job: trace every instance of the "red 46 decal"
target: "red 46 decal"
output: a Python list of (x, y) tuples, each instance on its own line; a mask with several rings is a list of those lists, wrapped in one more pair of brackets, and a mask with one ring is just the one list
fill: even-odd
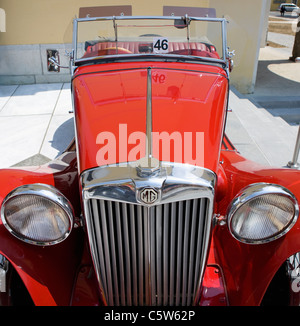
[(162, 37), (158, 37), (153, 39), (153, 49), (154, 53), (168, 53), (169, 47), (169, 42), (167, 38)]

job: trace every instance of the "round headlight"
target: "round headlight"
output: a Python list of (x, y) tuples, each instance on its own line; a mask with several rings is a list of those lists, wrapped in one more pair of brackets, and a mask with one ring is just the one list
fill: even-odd
[(276, 239), (287, 233), (295, 223), (297, 219), (299, 210), (297, 202), (293, 194), (288, 190), (281, 186), (273, 184), (260, 183), (251, 185), (244, 189), (232, 202), (228, 212), (228, 224), (230, 231), (235, 238), (242, 242), (255, 244), (268, 242)]
[(73, 223), (73, 210), (71, 205), (67, 199), (55, 188), (51, 186), (43, 184), (34, 184), (21, 186), (17, 188), (7, 195), (3, 202), (1, 209), (1, 218), (6, 228), (15, 236), (21, 240), (30, 243), (43, 246), (56, 244), (62, 241), (68, 236), (71, 231)]

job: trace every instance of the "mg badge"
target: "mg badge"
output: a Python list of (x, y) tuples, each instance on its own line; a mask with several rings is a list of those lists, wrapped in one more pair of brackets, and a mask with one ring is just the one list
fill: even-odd
[(147, 204), (151, 204), (155, 202), (158, 198), (158, 193), (155, 189), (151, 188), (144, 188), (140, 193), (140, 200), (145, 203)]

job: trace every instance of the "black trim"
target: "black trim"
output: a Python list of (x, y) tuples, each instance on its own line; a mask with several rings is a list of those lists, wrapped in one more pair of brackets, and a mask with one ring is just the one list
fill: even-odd
[[(131, 68), (117, 69), (99, 70), (90, 72), (82, 73), (75, 75), (75, 73), (72, 77), (71, 81), (72, 81), (77, 77), (85, 75), (100, 73), (104, 73), (120, 71), (129, 71), (145, 69), (146, 70), (150, 67), (148, 66), (140, 66), (142, 67)], [(187, 69), (174, 68), (164, 67), (158, 67), (154, 66), (150, 68), (152, 69), (169, 70), (173, 70), (185, 72), (189, 72), (206, 73), (224, 77), (224, 79), (225, 77), (228, 81), (229, 79), (226, 73), (224, 75), (220, 73), (211, 72), (199, 70)], [(218, 65), (219, 67), (224, 69), (225, 68), (221, 67)], [(87, 63), (86, 66), (89, 66)], [(148, 61), (151, 62), (151, 60)]]
[(85, 59), (81, 61), (74, 61), (74, 66), (78, 67), (84, 65), (89, 65), (102, 63), (121, 62), (126, 62), (149, 61), (174, 62), (193, 63), (216, 65), (222, 67), (224, 70), (226, 67), (226, 62), (220, 59), (216, 59), (209, 57), (196, 57), (181, 55), (181, 56), (169, 54), (160, 55), (138, 54), (129, 55), (123, 54), (116, 57), (117, 56), (94, 57), (90, 59)]

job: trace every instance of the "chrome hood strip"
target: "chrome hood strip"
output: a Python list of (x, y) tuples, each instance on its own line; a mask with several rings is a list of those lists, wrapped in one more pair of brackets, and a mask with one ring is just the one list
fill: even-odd
[(148, 159), (148, 165), (151, 166), (152, 148), (152, 72), (151, 68), (147, 68), (147, 92), (146, 121), (146, 134), (148, 142), (148, 146), (146, 152), (146, 156)]

